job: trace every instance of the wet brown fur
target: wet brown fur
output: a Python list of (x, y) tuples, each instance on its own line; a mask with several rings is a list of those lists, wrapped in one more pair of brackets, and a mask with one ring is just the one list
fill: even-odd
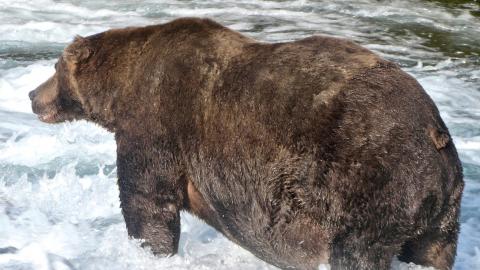
[(398, 255), (402, 260), (435, 267), (442, 270), (451, 269), (455, 257), (460, 203), (463, 185), (461, 166), (454, 146), (433, 102), (418, 83), (394, 64), (347, 40), (318, 36), (292, 42), (270, 44), (258, 42), (207, 19), (183, 18), (162, 25), (112, 30), (85, 38), (80, 37), (67, 47), (57, 66), (57, 73), (48, 82), (32, 92), (33, 109), (44, 121), (53, 122), (75, 119), (88, 119), (115, 133), (121, 206), (129, 234), (142, 239), (157, 254), (171, 254), (177, 251), (180, 228), (180, 209), (193, 212), (232, 240), (262, 259), (284, 269), (316, 269), (319, 263), (330, 263), (333, 269), (388, 269), (393, 256)]

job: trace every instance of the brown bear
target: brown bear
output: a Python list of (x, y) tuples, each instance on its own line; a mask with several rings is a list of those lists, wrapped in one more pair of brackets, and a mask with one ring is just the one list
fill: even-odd
[(258, 42), (208, 19), (183, 18), (161, 25), (111, 30), (84, 38), (79, 37), (67, 47), (57, 62), (55, 75), (30, 93), (33, 110), (43, 122), (55, 123), (67, 120), (84, 119), (94, 122), (115, 133), (121, 206), (129, 235), (141, 239), (156, 255), (176, 254), (180, 232), (180, 211), (185, 210), (195, 214), (230, 239), (263, 260), (284, 269), (317, 269), (319, 264), (329, 263), (332, 269), (388, 269), (395, 254), (403, 261), (447, 270), (454, 262), (459, 224), (459, 208), (463, 186), (462, 171), (455, 147), (435, 105), (417, 81), (393, 64), (351, 41), (323, 36), (316, 36), (292, 42), (272, 43)]

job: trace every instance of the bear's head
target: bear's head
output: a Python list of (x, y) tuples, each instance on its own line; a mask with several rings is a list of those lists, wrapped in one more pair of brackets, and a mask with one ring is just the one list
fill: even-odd
[(83, 105), (83, 100), (76, 84), (75, 76), (77, 71), (77, 67), (79, 63), (88, 59), (91, 53), (87, 40), (78, 36), (73, 43), (65, 49), (63, 53), (55, 65), (55, 74), (35, 89), (28, 94), (32, 102), (32, 110), (38, 117), (41, 121), (48, 123), (56, 123), (78, 119), (83, 119), (86, 117)]

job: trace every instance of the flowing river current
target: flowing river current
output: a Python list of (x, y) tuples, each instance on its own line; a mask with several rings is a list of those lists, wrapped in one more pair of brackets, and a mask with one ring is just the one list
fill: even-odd
[[(463, 164), (466, 184), (462, 205), (461, 230), (455, 270), (480, 270), (480, 4), (474, 1), (469, 4), (448, 4), (444, 2), (411, 0), (385, 1), (368, 0), (348, 1), (263, 1), (249, 0), (227, 1), (83, 0), (0, 0), (0, 269), (56, 269), (275, 269), (250, 254), (189, 214), (182, 213), (182, 235), (178, 255), (168, 258), (156, 258), (148, 251), (141, 248), (139, 242), (128, 238), (119, 206), (119, 195), (116, 183), (115, 146), (113, 135), (99, 127), (83, 121), (54, 125), (42, 124), (31, 111), (28, 93), (54, 73), (54, 63), (64, 48), (76, 34), (89, 35), (112, 28), (162, 23), (181, 16), (209, 17), (258, 40), (271, 42), (292, 40), (316, 34), (326, 34), (352, 39), (400, 65), (418, 80), (435, 102), (452, 134)], [(425, 269), (395, 261), (391, 269)]]

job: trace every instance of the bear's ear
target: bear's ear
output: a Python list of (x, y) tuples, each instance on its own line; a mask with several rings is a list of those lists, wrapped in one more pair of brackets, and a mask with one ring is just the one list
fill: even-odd
[(76, 64), (88, 59), (91, 55), (93, 53), (93, 49), (92, 48), (89, 40), (80, 36), (76, 36), (73, 43), (66, 48), (63, 56), (64, 56), (65, 61), (71, 63)]

